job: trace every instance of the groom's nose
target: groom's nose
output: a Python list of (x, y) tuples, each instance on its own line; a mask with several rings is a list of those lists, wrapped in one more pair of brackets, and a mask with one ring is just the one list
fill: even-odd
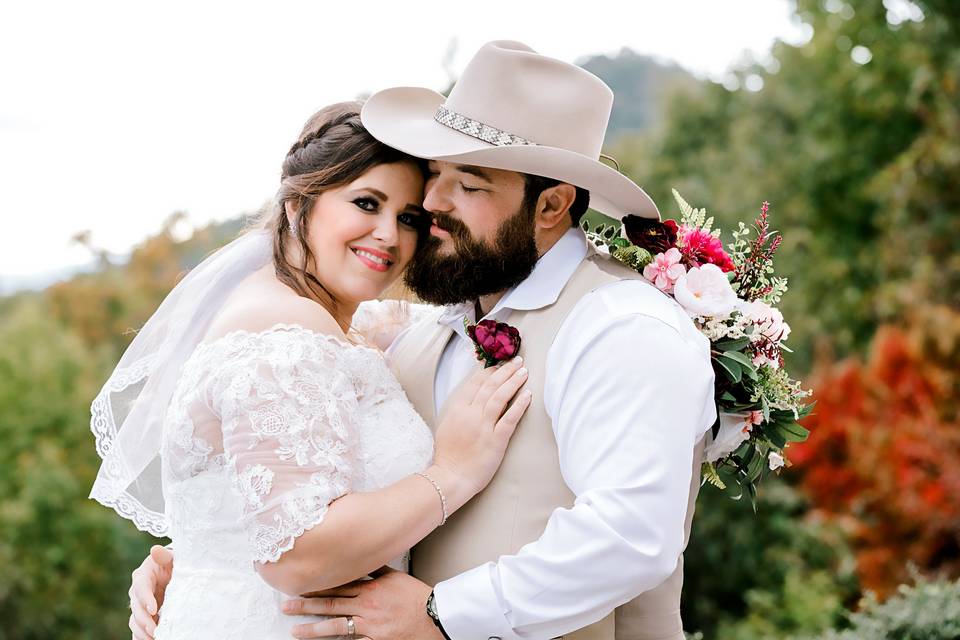
[(453, 204), (449, 194), (449, 187), (443, 187), (441, 180), (433, 179), (427, 185), (424, 195), (423, 208), (429, 212), (441, 212), (445, 213), (453, 210)]

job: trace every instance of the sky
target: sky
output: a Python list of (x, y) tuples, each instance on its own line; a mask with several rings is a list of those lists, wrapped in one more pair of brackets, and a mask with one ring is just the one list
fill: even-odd
[(519, 39), (544, 54), (571, 62), (591, 54), (614, 53), (625, 47), (677, 63), (700, 76), (720, 80), (746, 53), (763, 60), (776, 38), (801, 42), (804, 36), (788, 0), (593, 0), (589, 2), (493, 0), (464, 3), (373, 1), (334, 2), (283, 0), (264, 2), (206, 0), (143, 2), (33, 0), (0, 4), (0, 293), (90, 260), (87, 250), (69, 240), (79, 231), (90, 231), (94, 245), (122, 254), (159, 228), (174, 211), (185, 211), (195, 226), (256, 210), (276, 192), (282, 158), (308, 116), (325, 104), (355, 98), (387, 86), (410, 85), (442, 89), (484, 42), (497, 39)]

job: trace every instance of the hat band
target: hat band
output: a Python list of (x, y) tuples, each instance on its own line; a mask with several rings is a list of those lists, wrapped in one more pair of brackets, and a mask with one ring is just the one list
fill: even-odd
[(497, 146), (523, 145), (538, 146), (534, 142), (467, 117), (453, 111), (441, 103), (434, 117), (435, 121), (447, 127), (475, 138)]

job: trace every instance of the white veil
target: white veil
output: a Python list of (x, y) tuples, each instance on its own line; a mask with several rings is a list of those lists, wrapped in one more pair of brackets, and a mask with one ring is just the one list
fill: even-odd
[(159, 453), (165, 416), (182, 367), (203, 337), (224, 301), (242, 280), (272, 259), (272, 239), (269, 231), (257, 230), (248, 232), (211, 255), (187, 275), (171, 292), (136, 336), (92, 404), (91, 428), (95, 436), (97, 451), (103, 461), (90, 496), (135, 523), (139, 529), (160, 537), (167, 533)]

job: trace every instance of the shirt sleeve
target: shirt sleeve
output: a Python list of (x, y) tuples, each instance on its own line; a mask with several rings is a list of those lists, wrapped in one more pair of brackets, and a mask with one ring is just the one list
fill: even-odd
[(257, 344), (225, 366), (212, 406), (221, 417), (224, 449), (234, 485), (243, 501), (242, 526), (246, 529), (253, 561), (275, 562), (292, 547), (297, 538), (323, 520), (330, 502), (350, 491), (355, 464), (356, 432), (353, 423), (357, 408), (356, 391), (348, 377), (337, 367), (338, 353), (347, 347), (313, 333), (276, 332), (251, 338)]
[(601, 620), (619, 605), (660, 584), (674, 571), (684, 544), (684, 529), (695, 446), (713, 420), (713, 372), (705, 345), (659, 318), (635, 313), (594, 324), (586, 331), (566, 332), (572, 344), (551, 348), (545, 402), (557, 438), (562, 478), (577, 497), (572, 508), (554, 511), (542, 536), (516, 553), (458, 575), (436, 586), (436, 601), (442, 625), (453, 640), (495, 636), (506, 639), (554, 638)]

